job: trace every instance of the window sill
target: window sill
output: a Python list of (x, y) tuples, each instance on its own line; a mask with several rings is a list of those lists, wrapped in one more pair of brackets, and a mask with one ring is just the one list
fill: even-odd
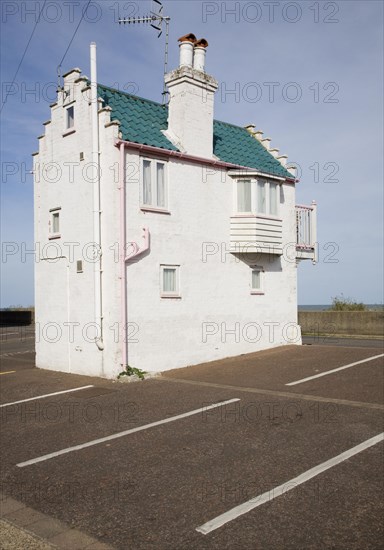
[(161, 294), (160, 298), (161, 297), (163, 299), (176, 299), (180, 300), (181, 298), (181, 296), (179, 295), (173, 295)]
[(62, 133), (62, 137), (65, 137), (72, 134), (76, 132), (76, 129), (75, 128), (71, 128), (67, 130)]
[(52, 240), (61, 238), (61, 234), (59, 233), (53, 233), (48, 236), (49, 241), (50, 240)]
[(160, 208), (149, 206), (142, 205), (144, 206), (140, 206), (140, 210), (144, 212), (151, 212), (169, 215), (172, 213), (170, 211), (164, 208)]
[(253, 295), (265, 295), (265, 292), (263, 291), (259, 291), (253, 290), (255, 291), (251, 291), (250, 294)]

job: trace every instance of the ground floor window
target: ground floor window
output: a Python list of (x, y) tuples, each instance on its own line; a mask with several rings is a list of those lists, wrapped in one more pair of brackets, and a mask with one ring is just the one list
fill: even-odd
[(255, 266), (252, 268), (251, 275), (251, 293), (254, 294), (264, 294), (264, 280), (263, 282), (264, 276), (264, 271), (262, 267)]
[(166, 298), (174, 298), (180, 297), (180, 284), (179, 277), (180, 265), (160, 265), (160, 291), (161, 297)]

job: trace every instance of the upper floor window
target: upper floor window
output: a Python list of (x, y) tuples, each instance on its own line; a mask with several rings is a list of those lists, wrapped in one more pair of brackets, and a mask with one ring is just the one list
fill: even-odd
[(166, 164), (162, 161), (147, 159), (142, 159), (142, 165), (141, 200), (143, 206), (151, 207), (165, 210), (167, 207), (167, 193), (166, 170)]
[(239, 180), (237, 183), (237, 208), (238, 212), (245, 213), (252, 213), (252, 197), (251, 180)]
[(74, 127), (74, 106), (72, 105), (66, 109), (66, 129), (70, 129)]
[(60, 212), (61, 208), (59, 207), (50, 210), (50, 225), (49, 238), (59, 238), (60, 236)]
[(277, 216), (279, 215), (279, 187), (277, 183), (265, 180), (251, 180), (239, 179), (237, 182), (237, 202), (235, 210), (239, 213), (244, 213)]

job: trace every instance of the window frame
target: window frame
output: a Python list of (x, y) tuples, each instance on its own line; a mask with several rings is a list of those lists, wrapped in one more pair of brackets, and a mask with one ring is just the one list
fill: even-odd
[[(57, 207), (49, 210), (50, 215), (49, 226), (49, 234), (48, 238), (50, 239), (54, 239), (61, 238), (60, 225), (60, 219), (61, 207)], [(58, 231), (54, 231), (55, 219), (59, 220), (58, 221)]]
[[(64, 112), (63, 131), (62, 136), (64, 137), (71, 134), (76, 132), (76, 118), (75, 120), (76, 112), (75, 105), (76, 101), (72, 100), (71, 102), (66, 105), (63, 105)], [(73, 110), (73, 115), (72, 119), (73, 123), (72, 126), (68, 126), (69, 120), (69, 110)]]
[[(260, 266), (255, 265), (251, 266), (250, 265), (251, 271), (251, 276), (250, 289), (251, 287), (250, 293), (253, 295), (263, 295), (265, 294), (264, 283), (264, 268)], [(254, 287), (253, 284), (253, 274), (254, 272), (258, 272), (260, 276), (260, 280), (259, 278), (260, 283), (258, 288)]]
[[(235, 216), (249, 216), (264, 217), (274, 219), (280, 219), (280, 185), (278, 182), (272, 181), (267, 178), (243, 177), (239, 177), (235, 179), (234, 194)], [(239, 211), (239, 182), (250, 181), (251, 183), (251, 211)], [(271, 199), (272, 193), (271, 188), (276, 187), (276, 213), (271, 214)], [(260, 189), (262, 184), (264, 188), (265, 211), (261, 211), (259, 208)]]
[[(160, 264), (160, 298), (168, 298), (179, 299), (181, 298), (180, 287), (180, 264)], [(169, 269), (175, 270), (175, 279), (176, 287), (175, 291), (168, 291), (164, 290), (164, 270)]]
[[(168, 203), (168, 163), (165, 159), (143, 156), (140, 159), (140, 209), (144, 211), (150, 211), (169, 214)], [(146, 162), (150, 163), (150, 180), (151, 202), (145, 202), (144, 199), (145, 194), (144, 183), (144, 163)], [(159, 206), (159, 192), (157, 166), (162, 164), (163, 168), (163, 192), (164, 204)]]
[[(69, 131), (74, 129), (75, 125), (75, 109), (73, 104), (67, 107), (66, 106), (65, 123), (65, 130), (67, 130)], [(69, 115), (70, 111), (72, 111), (72, 115), (71, 120)], [(72, 123), (70, 126), (70, 121), (72, 121)]]

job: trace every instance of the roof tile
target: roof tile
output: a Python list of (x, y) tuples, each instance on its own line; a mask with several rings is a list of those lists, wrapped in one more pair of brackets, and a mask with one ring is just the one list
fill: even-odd
[[(125, 93), (102, 85), (98, 85), (98, 94), (104, 101), (104, 105), (112, 107), (111, 120), (119, 120), (121, 124), (120, 128), (124, 140), (175, 151), (179, 150), (165, 137), (161, 130), (167, 130), (168, 107), (152, 101)], [(214, 155), (222, 161), (248, 167), (264, 173), (292, 179), (292, 175), (268, 151), (263, 145), (244, 128), (227, 123), (215, 120), (214, 125), (213, 149)]]

